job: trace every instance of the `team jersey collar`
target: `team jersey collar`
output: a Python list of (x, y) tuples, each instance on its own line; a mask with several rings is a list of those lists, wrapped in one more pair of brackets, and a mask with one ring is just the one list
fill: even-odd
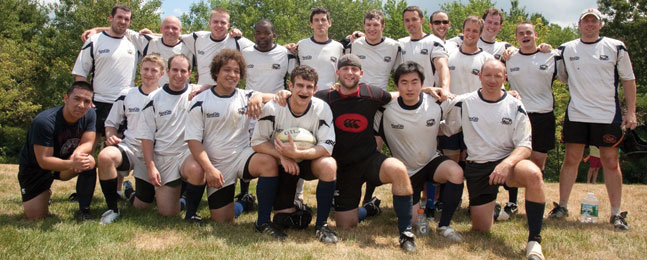
[(215, 90), (215, 88), (218, 86), (216, 85), (215, 85), (210, 89), (212, 93), (216, 96), (220, 98), (229, 98), (233, 96), (234, 96), (235, 93), (236, 95), (237, 89), (238, 88), (234, 88), (234, 91), (229, 95), (219, 95)]
[(406, 105), (403, 100), (401, 96), (397, 98), (398, 105), (403, 109), (408, 110), (415, 110), (420, 107), (423, 101), (423, 95), (422, 91), (419, 95), (419, 101), (415, 104), (412, 106)]
[(487, 44), (492, 44), (496, 43), (496, 41), (492, 42), (487, 41), (485, 40), (481, 37), (478, 38), (483, 42)]
[(324, 45), (329, 43), (333, 41), (332, 40), (330, 37), (327, 41), (323, 42), (319, 42), (315, 40), (314, 36), (313, 36), (309, 39), (313, 42), (317, 44)]
[(165, 84), (163, 87), (163, 90), (169, 94), (174, 95), (180, 95), (184, 93), (189, 89), (188, 84), (185, 84), (185, 87), (180, 91), (176, 91), (172, 90), (169, 86), (169, 84)]
[(293, 112), (291, 107), (290, 104), (289, 99), (292, 97), (288, 97), (288, 99), (286, 101), (288, 108), (290, 112), (295, 118), (299, 118), (307, 114), (312, 105), (312, 98), (310, 99), (306, 109), (305, 110), (301, 115), (297, 115)]
[(369, 43), (367, 39), (365, 37), (365, 41), (368, 45), (372, 46), (376, 46), (384, 42), (385, 41), (385, 37), (383, 36), (379, 42), (375, 44), (373, 44)]
[(529, 53), (525, 53), (521, 51), (521, 50), (520, 48), (518, 53), (522, 55), (530, 56), (538, 53), (539, 52), (539, 48), (538, 48), (533, 52)]
[(164, 37), (160, 38), (161, 43), (165, 46), (167, 47), (171, 47), (171, 48), (179, 45), (183, 43), (182, 39), (178, 39), (180, 40), (174, 45), (168, 45), (164, 43), (163, 38)]
[(411, 37), (409, 37), (410, 41), (415, 42), (419, 41), (426, 38), (427, 37), (431, 35), (430, 33), (426, 33), (424, 36), (419, 39), (411, 39)]
[(481, 88), (480, 87), (478, 91), (477, 91), (479, 98), (483, 101), (487, 103), (497, 103), (501, 101), (507, 97), (507, 92), (503, 90), (500, 91), (503, 91), (503, 95), (497, 100), (495, 101), (491, 101), (484, 99), (481, 92)]
[(484, 51), (483, 50), (483, 49), (479, 47), (476, 48), (479, 49), (475, 52), (470, 54), (471, 53), (466, 53), (462, 51), (462, 47), (461, 49), (462, 44), (460, 45), (458, 49), (459, 49), (459, 52), (465, 55), (472, 56), (472, 55), (476, 55)]
[(591, 42), (587, 42), (583, 41), (580, 37), (580, 42), (584, 44), (595, 44), (601, 41), (601, 40), (605, 37), (601, 36), (595, 41)]
[(342, 99), (353, 97), (358, 97), (360, 93), (360, 87), (358, 84), (356, 91), (350, 94), (343, 94), (340, 90), (336, 90), (339, 94)]
[(272, 47), (268, 50), (264, 51), (257, 48), (257, 45), (254, 45), (254, 49), (260, 52), (264, 52), (263, 53), (272, 51), (273, 50), (278, 46), (275, 42)]
[(212, 34), (209, 34), (209, 38), (214, 42), (222, 42), (228, 39), (229, 38), (229, 34), (226, 35), (223, 39), (219, 40), (214, 39)]
[(108, 37), (115, 39), (123, 39), (125, 35), (120, 37), (117, 37), (109, 35), (106, 31), (103, 31), (102, 34)]

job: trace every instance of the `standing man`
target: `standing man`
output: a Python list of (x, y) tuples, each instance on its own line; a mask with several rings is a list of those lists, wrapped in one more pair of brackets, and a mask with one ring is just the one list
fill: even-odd
[[(317, 98), (312, 98), (317, 89), (318, 76), (314, 69), (306, 65), (300, 65), (292, 71), (289, 87), (292, 94), (287, 100), (287, 106), (281, 106), (274, 102), (270, 102), (264, 106), (263, 113), (257, 125), (252, 138), (252, 145), (255, 151), (264, 155), (272, 155), (273, 161), (280, 160), (279, 177), (280, 183), (276, 202), (274, 206), (275, 212), (274, 223), (286, 227), (293, 227), (293, 215), (297, 211), (294, 205), (294, 195), (299, 179), (310, 180), (319, 179), (316, 191), (317, 209), (317, 216), (315, 224), (315, 235), (320, 242), (327, 243), (336, 243), (338, 238), (335, 232), (328, 226), (327, 221), (330, 209), (333, 203), (333, 196), (335, 192), (337, 164), (331, 156), (335, 142), (335, 133), (333, 127), (333, 115), (328, 104)], [(285, 129), (300, 127), (312, 133), (316, 138), (316, 145), (307, 149), (298, 149), (290, 135), (288, 143), (283, 143), (276, 138)], [(305, 228), (310, 223), (309, 219), (298, 224), (297, 228)]]
[(425, 78), (422, 67), (418, 64), (413, 62), (405, 62), (396, 69), (393, 77), (400, 96), (385, 106), (379, 129), (380, 134), (389, 147), (393, 156), (405, 164), (414, 191), (413, 196), (414, 211), (411, 222), (417, 218), (418, 202), (422, 190), (426, 182), (442, 183), (446, 185), (443, 191), (442, 201), (444, 206), (437, 230), (439, 234), (455, 242), (461, 242), (463, 237), (450, 227), (450, 222), (462, 196), (463, 186), (463, 171), (458, 164), (447, 157), (440, 154), (437, 149), (437, 139), (441, 124), (444, 119), (443, 111), (447, 111), (447, 105), (421, 91)]
[(519, 23), (516, 28), (516, 39), (520, 47), (520, 51), (512, 55), (506, 62), (506, 70), (511, 90), (515, 90), (523, 97), (521, 100), (528, 113), (532, 129), (532, 152), (530, 158), (543, 172), (548, 152), (554, 148), (555, 140), (555, 117), (553, 111), (554, 103), (553, 105), (554, 98), (552, 90), (552, 84), (557, 72), (557, 52), (555, 51), (546, 53), (540, 52), (536, 43), (537, 33), (534, 26), (531, 22), (525, 21)]
[[(617, 144), (623, 139), (623, 129), (634, 129), (637, 125), (635, 112), (636, 100), (636, 88), (635, 79), (628, 53), (623, 42), (610, 38), (599, 36), (602, 26), (601, 13), (596, 9), (586, 9), (579, 17), (578, 27), (581, 33), (581, 38), (566, 43), (559, 47), (560, 56), (559, 71), (559, 80), (568, 83), (571, 97), (566, 113), (563, 129), (563, 137), (566, 144), (565, 158), (560, 173), (560, 203), (550, 212), (550, 217), (561, 218), (568, 216), (568, 200), (577, 175), (577, 169), (586, 145), (597, 145), (600, 149), (600, 157), (604, 172), (604, 177), (611, 206), (611, 214), (610, 221), (616, 229), (627, 230), (626, 212), (620, 212), (622, 191), (622, 174), (619, 165)], [(622, 82), (626, 104), (626, 111), (623, 118), (618, 99), (618, 81)]]
[(287, 45), (290, 50), (296, 54), (300, 65), (308, 65), (316, 70), (319, 78), (318, 85), (325, 89), (331, 87), (337, 81), (336, 68), (338, 60), (343, 54), (344, 48), (342, 44), (329, 38), (328, 31), (332, 24), (329, 13), (324, 7), (316, 7), (311, 11), (309, 24), (313, 31), (313, 37), (299, 41), (296, 45), (292, 44)]
[(91, 108), (93, 92), (91, 85), (83, 81), (78, 81), (73, 83), (63, 97), (64, 105), (48, 109), (38, 114), (34, 119), (27, 135), (26, 142), (19, 155), (19, 164), (18, 180), (21, 188), (22, 202), (26, 218), (30, 220), (45, 218), (49, 213), (49, 200), (51, 196), (51, 186), (54, 180), (66, 181), (78, 175), (76, 190), (79, 196), (79, 211), (76, 216), (82, 220), (89, 218), (89, 208), (96, 181), (95, 161), (91, 154), (95, 140), (96, 114)]
[[(118, 186), (118, 176), (128, 176), (131, 169), (138, 184), (147, 179), (146, 168), (142, 154), (141, 141), (134, 137), (133, 133), (145, 121), (141, 116), (141, 112), (148, 103), (150, 98), (158, 89), (158, 82), (164, 73), (165, 67), (165, 61), (159, 55), (151, 54), (143, 58), (140, 68), (140, 72), (142, 83), (141, 87), (125, 89), (116, 101), (111, 110), (106, 121), (106, 147), (98, 154), (99, 179), (108, 209), (101, 217), (100, 224), (106, 224), (114, 222), (120, 215), (117, 202), (119, 197), (116, 193)], [(140, 198), (142, 194), (135, 193), (135, 197), (131, 200), (135, 208), (141, 209), (150, 207), (150, 203), (143, 203)], [(116, 132), (125, 122), (126, 126), (122, 138)], [(130, 199), (132, 194), (124, 194)], [(125, 189), (126, 193), (133, 192)]]
[(505, 65), (497, 60), (487, 60), (478, 74), (482, 85), (479, 90), (460, 96), (452, 102), (446, 122), (449, 126), (446, 132), (453, 134), (462, 128), (466, 145), (469, 152), (464, 175), (467, 182), (471, 217), (473, 230), (484, 232), (489, 231), (493, 223), (492, 213), (494, 209), (499, 186), (525, 187), (526, 207), (529, 233), (525, 256), (529, 259), (544, 259), (541, 247), (541, 229), (545, 204), (545, 197), (541, 172), (538, 166), (527, 159), (531, 152), (531, 136), (530, 123), (522, 103), (508, 94), (501, 87), (506, 78)]
[(379, 88), (358, 83), (362, 75), (361, 62), (358, 57), (352, 54), (348, 54), (339, 58), (337, 74), (340, 79), (339, 89), (321, 90), (315, 96), (327, 102), (332, 109), (335, 128), (336, 143), (332, 156), (338, 163), (337, 182), (335, 197), (335, 217), (337, 226), (345, 229), (356, 227), (358, 223), (358, 206), (361, 196), (361, 188), (364, 182), (377, 186), (387, 183), (392, 183), (393, 203), (394, 210), (398, 219), (398, 230), (400, 234), (400, 247), (407, 252), (412, 252), (416, 250), (413, 233), (411, 231), (412, 197), (413, 193), (405, 165), (400, 161), (394, 158), (389, 158), (375, 150), (376, 144), (373, 128), (375, 113), (382, 107), (391, 101), (391, 95)]
[[(450, 21), (447, 13), (443, 11), (435, 11), (430, 17), (429, 25), (431, 29), (433, 34), (445, 43), (447, 39), (446, 38), (448, 32), (451, 26), (451, 22)], [(445, 46), (448, 47), (450, 46)]]
[(402, 47), (402, 62), (411, 61), (418, 63), (425, 69), (425, 73), (429, 78), (434, 77), (433, 84), (430, 85), (449, 91), (450, 81), (450, 77), (447, 62), (448, 54), (443, 42), (439, 38), (432, 34), (425, 34), (423, 31), (423, 26), (425, 23), (424, 15), (421, 8), (417, 6), (408, 6), (403, 13), (404, 26), (409, 33), (408, 37), (398, 39)]

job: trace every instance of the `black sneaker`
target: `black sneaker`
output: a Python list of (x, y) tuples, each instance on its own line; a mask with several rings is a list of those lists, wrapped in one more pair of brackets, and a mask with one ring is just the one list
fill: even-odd
[(366, 203), (362, 206), (367, 209), (367, 218), (370, 217), (379, 215), (381, 212), (380, 206), (381, 202), (377, 197), (373, 197)]
[(81, 222), (92, 219), (92, 216), (89, 208), (84, 208), (86, 209), (80, 209), (75, 213), (75, 217), (77, 221)]
[(133, 183), (128, 180), (127, 180), (123, 182), (123, 195), (122, 199), (126, 200), (130, 200), (130, 196), (132, 196), (135, 192), (135, 191), (132, 184)]
[(312, 208), (310, 207), (302, 201), (300, 200), (294, 200), (294, 205), (297, 210), (306, 211), (312, 213)]
[(416, 251), (416, 246), (414, 240), (415, 240), (415, 236), (412, 232), (407, 230), (401, 233), (400, 232), (400, 237), (399, 241), (401, 249), (407, 253), (411, 253)]
[(192, 223), (198, 224), (202, 224), (202, 219), (201, 217), (197, 215), (194, 215), (188, 218), (185, 218), (185, 221)]
[(504, 208), (504, 211), (510, 216), (514, 215), (512, 214), (517, 214), (518, 210), (518, 206), (516, 203), (512, 202), (507, 202)]
[(234, 197), (236, 200), (237, 201), (241, 200), (243, 196), (247, 194), (248, 193), (238, 193), (240, 194), (236, 194)]
[(285, 240), (287, 236), (280, 228), (273, 223), (272, 222), (268, 222), (259, 226), (259, 225), (254, 224), (255, 230), (257, 232), (264, 234), (270, 235), (270, 236), (279, 240)]
[(615, 229), (623, 230), (627, 230), (629, 229), (626, 219), (628, 212), (626, 211), (622, 212), (620, 214), (611, 216), (610, 221), (610, 223), (614, 225)]
[(339, 241), (336, 233), (330, 228), (329, 228), (327, 224), (325, 224), (322, 226), (315, 227), (315, 235), (319, 241), (323, 242), (324, 243), (333, 244)]
[(564, 218), (569, 216), (568, 209), (560, 206), (558, 203), (554, 202), (553, 201), (554, 208), (549, 213), (549, 218), (557, 218), (559, 219)]
[(245, 194), (237, 201), (239, 202), (243, 205), (245, 213), (246, 212), (252, 211), (256, 209), (256, 199), (254, 195), (250, 194)]

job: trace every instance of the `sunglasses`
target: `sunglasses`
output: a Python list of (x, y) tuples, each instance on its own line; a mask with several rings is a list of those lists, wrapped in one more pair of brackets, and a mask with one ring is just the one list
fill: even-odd
[(448, 20), (435, 20), (437, 21), (433, 21), (431, 22), (435, 25), (440, 25), (441, 23), (446, 25), (449, 24), (450, 21)]

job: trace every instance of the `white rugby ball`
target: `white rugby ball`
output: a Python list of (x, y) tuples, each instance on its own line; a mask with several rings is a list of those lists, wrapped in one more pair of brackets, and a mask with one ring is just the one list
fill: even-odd
[(303, 128), (298, 127), (289, 128), (284, 130), (279, 133), (277, 137), (280, 142), (289, 143), (288, 136), (291, 136), (294, 143), (298, 149), (306, 149), (311, 148), (315, 146), (317, 142), (316, 137), (309, 131)]

